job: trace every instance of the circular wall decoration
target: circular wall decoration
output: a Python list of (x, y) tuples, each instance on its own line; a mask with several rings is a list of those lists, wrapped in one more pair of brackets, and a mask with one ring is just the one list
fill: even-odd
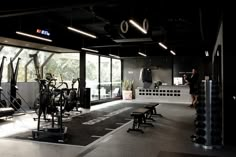
[(122, 33), (127, 33), (128, 31), (128, 22), (124, 20), (123, 20), (120, 25), (120, 29)]
[(143, 29), (147, 31), (145, 32), (148, 32), (149, 26), (149, 21), (145, 18), (143, 21)]

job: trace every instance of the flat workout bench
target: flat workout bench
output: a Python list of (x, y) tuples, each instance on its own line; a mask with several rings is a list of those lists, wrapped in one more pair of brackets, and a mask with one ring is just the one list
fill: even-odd
[(155, 107), (159, 105), (158, 103), (151, 103), (153, 104), (148, 104), (143, 107), (146, 108), (150, 110), (149, 115), (148, 114), (147, 119), (151, 119), (149, 120), (156, 121), (151, 117), (154, 115), (158, 115), (156, 116), (164, 117), (160, 114), (158, 114)]
[(132, 131), (137, 131), (143, 133), (144, 133), (142, 129), (139, 129), (139, 128), (141, 124), (145, 124), (148, 125), (153, 126), (153, 124), (149, 123), (146, 122), (146, 117), (147, 119), (146, 115), (148, 115), (151, 110), (146, 108), (139, 108), (135, 110), (131, 113), (131, 115), (133, 118), (133, 124), (131, 129), (130, 127), (127, 131), (127, 132)]

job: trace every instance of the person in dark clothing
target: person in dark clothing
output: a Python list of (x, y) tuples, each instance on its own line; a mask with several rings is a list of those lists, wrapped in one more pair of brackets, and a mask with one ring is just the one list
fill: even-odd
[(152, 72), (150, 68), (143, 68), (142, 73), (142, 79), (144, 88), (150, 88), (150, 87), (152, 84)]
[(198, 103), (199, 87), (199, 75), (196, 69), (194, 68), (192, 69), (192, 73), (191, 77), (187, 78), (185, 76), (185, 78), (188, 83), (190, 88), (190, 92), (192, 100), (192, 104), (188, 107), (196, 107), (197, 103)]

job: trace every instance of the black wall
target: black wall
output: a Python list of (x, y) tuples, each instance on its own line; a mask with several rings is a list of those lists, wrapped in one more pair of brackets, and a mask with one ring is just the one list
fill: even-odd
[(123, 78), (124, 80), (129, 79), (134, 80), (134, 88), (140, 87), (144, 87), (142, 82), (139, 78), (141, 68), (145, 67), (146, 66), (151, 67), (153, 76), (153, 81), (155, 81), (159, 80), (170, 85), (172, 85), (172, 78), (175, 77), (179, 77), (183, 76), (183, 72), (191, 72), (193, 67), (197, 67), (199, 71), (200, 75), (200, 79), (204, 79), (204, 76), (210, 76), (211, 66), (210, 62), (212, 58), (208, 57), (198, 57), (184, 56), (186, 57), (180, 56), (158, 56), (160, 57), (144, 58), (145, 57), (139, 58), (127, 58), (123, 60), (124, 71), (123, 72)]
[[(174, 77), (182, 77), (185, 72), (189, 75), (191, 75), (192, 68), (197, 68), (198, 71), (200, 75), (200, 79), (202, 80), (205, 79), (205, 76), (210, 76), (211, 74), (211, 57), (207, 57), (193, 56), (176, 56), (174, 57), (173, 68), (173, 73)], [(203, 52), (198, 52), (201, 53), (205, 53)]]
[(223, 79), (224, 87), (223, 89), (224, 93), (224, 120), (223, 118), (224, 124), (224, 132), (225, 144), (228, 145), (236, 145), (236, 126), (235, 128), (236, 122), (236, 102), (233, 98), (233, 96), (236, 96), (236, 77), (235, 73), (236, 63), (235, 41), (234, 41), (236, 34), (236, 24), (232, 22), (232, 19), (228, 19), (225, 17), (231, 17), (232, 13), (229, 12), (225, 13), (223, 21), (223, 67), (224, 65), (223, 71), (224, 76), (223, 74), (224, 81)]
[(152, 71), (153, 81), (153, 82), (156, 81), (160, 80), (161, 81), (170, 85), (172, 84), (172, 56), (158, 56), (160, 57), (144, 58), (146, 57), (138, 58), (127, 58), (123, 60), (123, 64), (124, 68), (123, 73), (123, 79), (125, 80), (127, 79), (134, 80), (134, 89), (136, 89), (138, 87), (143, 87), (143, 84), (141, 80), (139, 80), (140, 72), (141, 68), (146, 67), (150, 67)]

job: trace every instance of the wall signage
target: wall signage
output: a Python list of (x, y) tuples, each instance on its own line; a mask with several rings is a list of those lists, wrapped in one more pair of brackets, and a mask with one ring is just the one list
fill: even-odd
[(35, 31), (39, 34), (46, 35), (46, 36), (50, 36), (50, 32), (47, 30), (38, 29)]

